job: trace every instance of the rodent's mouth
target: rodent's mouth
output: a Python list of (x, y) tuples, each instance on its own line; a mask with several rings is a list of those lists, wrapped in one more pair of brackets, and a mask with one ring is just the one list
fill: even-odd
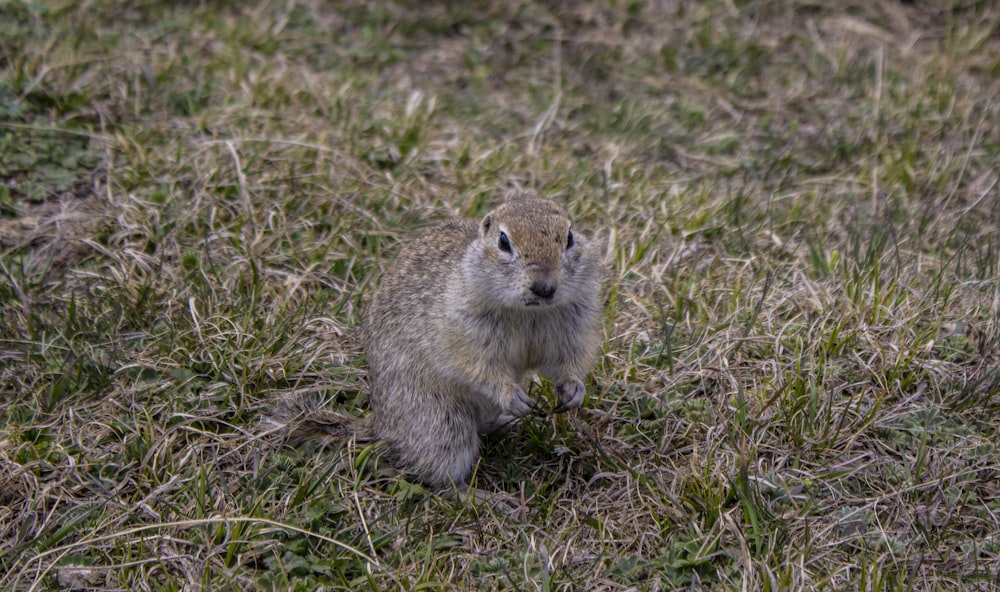
[(526, 307), (545, 307), (553, 304), (553, 301), (551, 300), (531, 299), (533, 300), (524, 300), (522, 304)]

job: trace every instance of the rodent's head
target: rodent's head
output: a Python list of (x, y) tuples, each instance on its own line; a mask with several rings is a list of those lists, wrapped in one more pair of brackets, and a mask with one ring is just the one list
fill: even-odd
[(595, 278), (594, 257), (588, 252), (586, 239), (573, 233), (570, 220), (565, 211), (552, 201), (534, 198), (520, 198), (502, 204), (486, 215), (481, 222), (479, 230), (478, 252), (480, 261), (486, 264), (486, 272), (495, 275), (496, 283), (484, 278), (482, 288), (490, 291), (492, 299), (510, 307), (523, 306), (527, 307), (556, 305), (574, 302), (579, 299), (578, 290), (591, 288), (590, 278)]

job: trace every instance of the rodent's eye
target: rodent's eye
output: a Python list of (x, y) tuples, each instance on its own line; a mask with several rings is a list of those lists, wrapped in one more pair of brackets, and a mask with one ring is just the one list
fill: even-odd
[(505, 232), (500, 232), (498, 246), (500, 250), (508, 253), (512, 253), (512, 248), (508, 237)]
[(566, 247), (567, 250), (573, 247), (574, 243), (574, 239), (572, 231), (569, 231), (567, 236)]

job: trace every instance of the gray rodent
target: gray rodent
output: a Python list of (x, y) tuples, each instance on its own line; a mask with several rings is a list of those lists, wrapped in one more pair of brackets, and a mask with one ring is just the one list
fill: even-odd
[(382, 277), (365, 312), (362, 331), (370, 385), (371, 423), (333, 415), (314, 415), (301, 422), (298, 430), (341, 438), (353, 432), (387, 442), (398, 467), (432, 487), (465, 486), (479, 455), (480, 436), (537, 409), (522, 387), (526, 376), (538, 370), (553, 381), (559, 402), (556, 412), (579, 408), (585, 396), (583, 381), (598, 355), (601, 343), (601, 267), (596, 249), (580, 234), (571, 230), (571, 222), (564, 210), (552, 201), (533, 197), (514, 197), (492, 210), (480, 221), (465, 219), (449, 221), (421, 232), (404, 242), (396, 259)]

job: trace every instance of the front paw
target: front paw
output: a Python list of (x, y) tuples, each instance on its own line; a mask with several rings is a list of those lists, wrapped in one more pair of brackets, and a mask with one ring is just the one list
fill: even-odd
[(556, 394), (559, 402), (554, 411), (560, 413), (578, 408), (582, 405), (585, 394), (585, 387), (579, 380), (570, 380), (556, 386)]
[(512, 394), (509, 412), (513, 417), (523, 417), (538, 412), (537, 404), (519, 387), (515, 387)]

